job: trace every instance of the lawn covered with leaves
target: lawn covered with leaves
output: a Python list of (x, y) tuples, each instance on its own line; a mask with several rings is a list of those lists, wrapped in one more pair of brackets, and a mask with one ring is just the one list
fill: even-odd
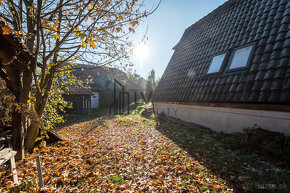
[(59, 130), (58, 134), (65, 140), (41, 149), (36, 148), (32, 154), (27, 154), (26, 159), (17, 163), (18, 174), (21, 182), (20, 186), (14, 187), (10, 171), (1, 166), (0, 175), (1, 179), (0, 186), (0, 192), (11, 191), (21, 191), (35, 192), (39, 190), (35, 160), (35, 155), (40, 154), (46, 192), (243, 192), (247, 191), (254, 192), (264, 191), (269, 192), (285, 192), (289, 191), (290, 174), (288, 170), (277, 167), (272, 163), (265, 160), (259, 156), (240, 147), (236, 136), (229, 136), (196, 129), (165, 121), (156, 122), (153, 117), (145, 118), (137, 114), (129, 116), (102, 117), (94, 120), (72, 125)]

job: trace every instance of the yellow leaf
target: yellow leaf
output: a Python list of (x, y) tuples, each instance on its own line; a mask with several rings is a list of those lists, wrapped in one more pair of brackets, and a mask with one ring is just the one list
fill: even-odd
[(119, 17), (120, 22), (121, 21), (123, 20), (123, 16), (121, 14)]
[(84, 48), (86, 47), (86, 43), (85, 42), (81, 42), (81, 47)]
[(106, 37), (104, 34), (103, 39), (106, 40), (107, 36)]
[(88, 42), (90, 45), (90, 47), (95, 48), (96, 46), (95, 42), (92, 40), (88, 40)]
[(56, 40), (60, 38), (60, 35), (58, 34), (53, 34), (53, 35)]
[(93, 8), (92, 4), (90, 4), (87, 6), (91, 9), (93, 9)]
[(60, 58), (63, 60), (65, 60), (65, 57), (63, 56)]

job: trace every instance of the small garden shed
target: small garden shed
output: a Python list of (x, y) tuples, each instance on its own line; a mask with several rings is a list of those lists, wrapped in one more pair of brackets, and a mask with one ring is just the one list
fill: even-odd
[(174, 53), (157, 87), (153, 97), (156, 112), (185, 121), (195, 123), (217, 131), (230, 132), (242, 131), (243, 128), (252, 127), (256, 124), (266, 129), (290, 135), (290, 12), (290, 0), (230, 0), (185, 30), (180, 42), (174, 47)]

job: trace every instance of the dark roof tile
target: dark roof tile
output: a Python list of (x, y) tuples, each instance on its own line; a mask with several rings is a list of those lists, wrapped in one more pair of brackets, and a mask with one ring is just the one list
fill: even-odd
[(269, 94), (271, 95), (268, 97), (268, 102), (272, 103), (276, 103), (276, 101), (280, 101), (281, 93), (282, 92), (277, 91), (273, 91)]
[[(290, 98), (285, 98), (289, 92), (288, 83), (285, 78), (290, 77), (289, 51), (290, 49), (290, 34), (289, 21), (290, 11), (289, 0), (230, 0), (196, 23), (186, 29), (184, 34), (179, 42), (174, 48), (174, 53), (158, 85), (153, 97), (155, 101), (191, 101), (216, 102), (271, 103), (290, 103)], [(248, 67), (240, 70), (228, 71), (229, 65), (229, 58), (225, 63), (220, 73), (208, 75), (206, 74), (213, 56), (226, 51), (232, 56), (233, 49), (252, 43), (255, 45), (253, 55)], [(195, 75), (192, 79), (185, 76), (191, 69), (194, 69)]]
[(290, 47), (287, 47), (283, 48), (283, 49), (280, 56), (283, 57), (288, 57), (289, 56), (290, 58)]
[(281, 49), (283, 45), (283, 41), (279, 41), (275, 42), (275, 43), (273, 47), (273, 50), (280, 50)]
[(277, 59), (272, 59), (268, 64), (267, 69), (274, 69), (278, 64), (279, 60)]
[(289, 29), (285, 37), (285, 38), (289, 39), (290, 37), (290, 31)]
[(281, 21), (281, 19), (278, 19), (274, 20), (272, 27), (280, 27)]
[(281, 23), (281, 24), (285, 24), (283, 25), (288, 24), (290, 23), (290, 15), (285, 16), (282, 20)]
[(280, 52), (281, 54), (280, 50), (276, 50), (272, 52), (271, 55), (270, 59), (272, 60), (275, 59), (280, 59)]
[(278, 79), (274, 80), (271, 86), (271, 90), (280, 90), (282, 88), (283, 80), (281, 79)]
[(287, 32), (289, 30), (288, 27), (290, 25), (286, 24), (282, 24), (279, 29), (278, 32), (279, 33), (283, 32)]
[(282, 16), (282, 12), (278, 10), (281, 8), (281, 10), (285, 10), (281, 7), (279, 7), (277, 11), (277, 13), (274, 18), (274, 22), (276, 20), (280, 20)]
[(267, 101), (267, 100), (269, 96), (270, 92), (264, 91), (262, 91), (259, 96), (258, 101), (258, 102), (262, 102), (261, 103), (265, 101)]
[(290, 8), (288, 8), (284, 11), (283, 16), (286, 16), (290, 15)]
[(281, 32), (279, 33), (278, 34), (278, 35), (276, 39), (276, 41), (283, 40), (284, 40), (285, 36), (285, 32)]
[(281, 96), (280, 101), (284, 103), (288, 103), (289, 102), (290, 94), (290, 90), (286, 90), (288, 91), (283, 91), (281, 94)]
[(250, 102), (257, 102), (258, 97), (259, 93), (257, 92), (251, 92), (248, 100)]
[(289, 67), (290, 63), (290, 59), (286, 57), (282, 58), (281, 58), (277, 67), (280, 67), (278, 68), (283, 67)]
[(282, 89), (286, 89), (290, 90), (290, 78), (286, 79), (285, 79), (283, 83)]
[(283, 68), (278, 68), (280, 69), (276, 69), (274, 75), (273, 79), (274, 78), (275, 79), (279, 78), (283, 78), (285, 74), (285, 69)]
[[(284, 42), (283, 47), (285, 48), (286, 47), (290, 47), (290, 38), (289, 38)], [(282, 41), (281, 44), (283, 43)], [(281, 47), (282, 47), (282, 46), (281, 45)]]
[(270, 90), (271, 86), (271, 81), (267, 80), (263, 81), (261, 88), (261, 91)]
[(264, 74), (263, 80), (271, 80), (273, 78), (274, 74), (273, 70), (269, 70), (265, 72), (267, 73)]
[(290, 76), (290, 68), (288, 68), (285, 74), (285, 78), (289, 78)]

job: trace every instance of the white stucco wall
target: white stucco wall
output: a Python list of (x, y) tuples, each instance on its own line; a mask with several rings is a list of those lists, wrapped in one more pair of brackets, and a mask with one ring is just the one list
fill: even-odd
[(91, 96), (91, 108), (95, 108), (95, 109), (99, 108), (99, 92), (94, 92), (94, 95)]
[(154, 103), (155, 111), (158, 114), (163, 112), (165, 115), (173, 117), (181, 120), (198, 124), (202, 125), (211, 129), (218, 132), (222, 131), (226, 133), (240, 132), (243, 131), (243, 128), (252, 127), (256, 124), (260, 126), (264, 129), (282, 133), (286, 135), (290, 135), (290, 112), (269, 111), (259, 110), (240, 109), (234, 108), (213, 107), (190, 105), (173, 104), (163, 103)]

